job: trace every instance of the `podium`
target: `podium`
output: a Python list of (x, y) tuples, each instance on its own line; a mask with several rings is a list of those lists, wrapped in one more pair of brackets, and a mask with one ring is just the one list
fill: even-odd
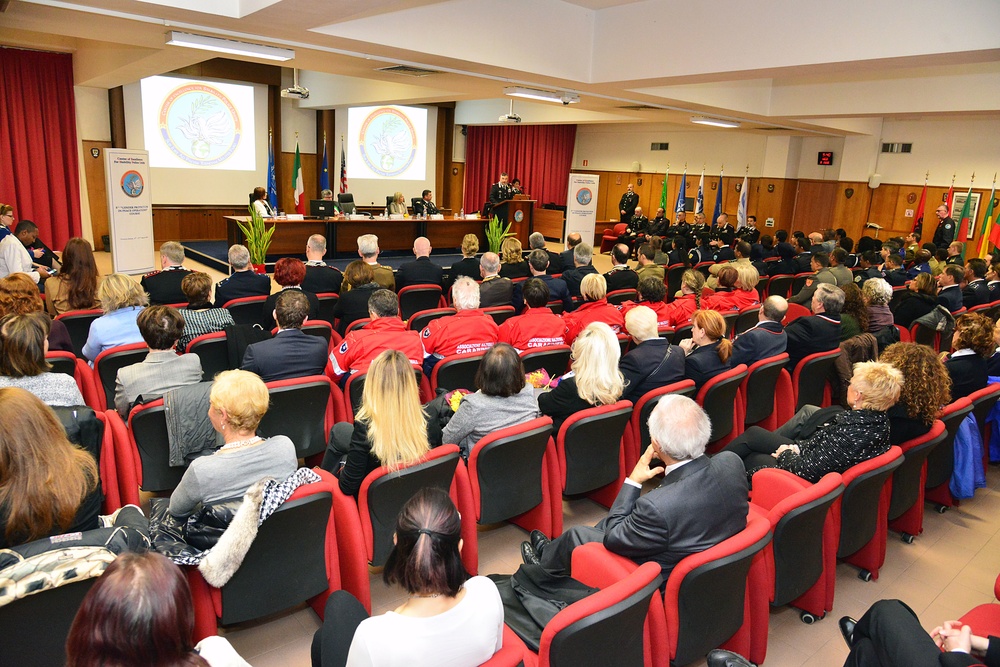
[(517, 198), (500, 202), (491, 209), (490, 216), (496, 216), (504, 223), (511, 222), (511, 233), (527, 248), (528, 238), (533, 231), (533, 213), (536, 201), (518, 197)]

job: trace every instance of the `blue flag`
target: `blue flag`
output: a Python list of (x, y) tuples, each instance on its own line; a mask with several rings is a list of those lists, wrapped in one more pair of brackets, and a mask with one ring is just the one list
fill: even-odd
[(718, 184), (716, 200), (712, 221), (712, 227), (715, 228), (717, 220), (722, 213), (722, 203), (723, 179), (721, 171)]
[(685, 210), (686, 196), (686, 168), (682, 176), (682, 177), (682, 178), (675, 207), (675, 213), (681, 212)]
[(269, 133), (268, 175), (267, 189), (268, 193), (268, 200), (273, 210), (277, 211), (278, 201), (276, 184), (275, 167), (273, 148), (273, 142)]
[(320, 191), (330, 189), (328, 166), (327, 147), (325, 134), (324, 136), (323, 152), (321, 167), (320, 184)]

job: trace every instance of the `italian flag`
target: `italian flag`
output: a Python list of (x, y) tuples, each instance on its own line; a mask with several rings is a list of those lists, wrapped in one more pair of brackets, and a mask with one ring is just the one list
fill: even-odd
[(293, 168), (293, 176), (292, 187), (294, 194), (295, 209), (298, 214), (305, 214), (304, 184), (301, 166), (301, 159), (298, 141), (296, 141), (296, 147)]

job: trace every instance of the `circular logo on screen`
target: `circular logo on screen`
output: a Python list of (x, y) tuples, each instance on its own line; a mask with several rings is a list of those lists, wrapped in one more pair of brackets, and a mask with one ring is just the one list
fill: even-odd
[(160, 135), (168, 149), (181, 160), (196, 166), (205, 167), (217, 165), (231, 157), (238, 147), (242, 134), (239, 115), (234, 105), (224, 93), (209, 85), (198, 83), (191, 83), (177, 87), (165, 99), (160, 107), (159, 118)]
[(371, 112), (363, 122), (358, 138), (360, 152), (363, 160), (370, 170), (384, 177), (396, 177), (406, 171), (412, 164), (417, 150), (417, 134), (409, 118), (399, 110), (389, 107), (381, 107)]
[(524, 216), (524, 212), (522, 210), (518, 210), (514, 212), (514, 216), (513, 217), (515, 222), (519, 223), (523, 221)]
[(588, 188), (581, 188), (576, 194), (576, 200), (579, 204), (584, 206), (588, 205), (592, 201), (593, 195), (592, 191)]
[(128, 196), (134, 198), (140, 196), (144, 189), (144, 182), (141, 175), (137, 171), (131, 170), (123, 174), (120, 185), (124, 193)]

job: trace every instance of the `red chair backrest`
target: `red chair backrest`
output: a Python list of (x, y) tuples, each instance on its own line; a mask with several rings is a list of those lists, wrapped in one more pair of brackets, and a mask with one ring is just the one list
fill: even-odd
[(808, 355), (799, 361), (792, 373), (792, 382), (796, 397), (796, 411), (804, 405), (811, 405), (822, 406), (827, 385), (827, 379), (829, 372), (842, 350), (838, 348), (833, 350)]
[(104, 405), (94, 409), (103, 410), (114, 407), (115, 389), (118, 369), (143, 361), (148, 353), (148, 346), (143, 342), (108, 348), (101, 352), (94, 361), (93, 370), (97, 378), (99, 390), (103, 386), (103, 394), (98, 390), (99, 398), (105, 401)]
[(806, 317), (812, 315), (812, 313), (810, 309), (799, 304), (793, 303), (789, 303), (786, 315), (782, 322), (784, 326), (786, 326), (800, 317)]
[(750, 425), (763, 421), (772, 414), (775, 406), (775, 391), (781, 371), (788, 362), (788, 353), (782, 353), (778, 355), (757, 361), (750, 365), (745, 379), (741, 388), (746, 405), (745, 416), (745, 424)]
[(695, 400), (707, 413), (711, 419), (712, 432), (709, 443), (713, 443), (735, 430), (742, 431), (742, 424), (737, 423), (737, 414), (742, 413), (737, 407), (742, 407), (741, 403), (737, 400), (740, 386), (747, 375), (747, 365), (740, 364), (728, 370), (715, 376), (703, 385), (697, 395)]

